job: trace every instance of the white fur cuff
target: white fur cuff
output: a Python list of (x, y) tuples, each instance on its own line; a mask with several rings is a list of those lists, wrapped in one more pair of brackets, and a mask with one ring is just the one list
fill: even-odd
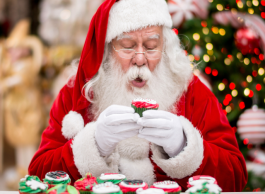
[(184, 117), (181, 116), (180, 119), (182, 125), (187, 139), (187, 145), (182, 152), (179, 153), (176, 157), (172, 158), (168, 158), (168, 156), (167, 156), (162, 148), (158, 146), (153, 144), (151, 148), (152, 148), (153, 155), (152, 158), (157, 165), (169, 176), (173, 178), (181, 179), (194, 173), (200, 166), (202, 162), (203, 158), (204, 147), (203, 146), (203, 139), (199, 131), (192, 124), (189, 120)]
[(62, 133), (65, 138), (69, 140), (70, 139), (74, 138), (84, 127), (84, 122), (83, 118), (79, 113), (72, 111), (70, 111), (64, 118), (62, 122)]
[(101, 157), (97, 147), (94, 135), (96, 128), (96, 124), (97, 123), (94, 122), (87, 124), (84, 129), (76, 135), (72, 143), (72, 148), (74, 157), (74, 161), (76, 166), (78, 169), (79, 173), (83, 176), (88, 172), (92, 173), (95, 178), (99, 176), (103, 173), (118, 173), (119, 153), (115, 152), (108, 157), (105, 158)]

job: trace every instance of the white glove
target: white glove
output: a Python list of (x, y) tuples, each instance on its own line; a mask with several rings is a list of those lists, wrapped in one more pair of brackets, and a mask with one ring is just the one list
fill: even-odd
[(148, 110), (144, 112), (143, 113), (143, 117), (139, 119), (137, 123), (142, 126), (143, 126), (143, 129), (139, 131), (139, 133), (138, 137), (146, 139), (146, 140), (163, 147), (164, 151), (171, 157), (174, 157), (178, 155), (183, 149), (186, 143), (186, 138), (184, 134), (183, 129), (178, 116), (173, 114), (169, 112), (157, 110)]
[(135, 113), (134, 109), (130, 107), (115, 105), (111, 105), (101, 113), (96, 123), (97, 124), (97, 128), (95, 132), (95, 139), (101, 156), (109, 156), (113, 151), (118, 143), (123, 140), (137, 135), (142, 126), (138, 125), (136, 121), (140, 118), (139, 114)]

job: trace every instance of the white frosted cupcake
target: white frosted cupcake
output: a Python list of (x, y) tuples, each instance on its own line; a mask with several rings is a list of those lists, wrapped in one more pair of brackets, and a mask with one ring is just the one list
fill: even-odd
[(206, 175), (197, 175), (199, 176), (194, 176), (189, 178), (187, 185), (188, 189), (189, 188), (195, 185), (195, 183), (201, 182), (199, 183), (202, 183), (207, 182), (213, 184), (217, 184), (217, 183), (216, 179), (210, 176)]
[(97, 178), (97, 181), (100, 185), (100, 183), (111, 182), (114, 184), (118, 184), (122, 181), (126, 179), (126, 176), (122, 174), (114, 173), (104, 173), (102, 174), (101, 175), (101, 176)]
[(136, 194), (165, 194), (164, 190), (161, 189), (151, 188), (145, 190), (141, 188), (139, 188), (138, 190), (137, 188)]
[(181, 188), (178, 184), (177, 182), (173, 181), (162, 181), (160, 182), (156, 182), (150, 187), (153, 188), (162, 189), (166, 192), (172, 194), (179, 194), (181, 192)]
[(121, 191), (119, 186), (116, 185), (111, 182), (107, 182), (105, 183), (99, 184), (94, 186), (92, 190), (92, 194), (122, 194), (122, 191)]

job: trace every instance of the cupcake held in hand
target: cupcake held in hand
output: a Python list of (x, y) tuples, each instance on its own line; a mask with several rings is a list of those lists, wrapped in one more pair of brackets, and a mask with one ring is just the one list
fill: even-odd
[(144, 116), (142, 115), (144, 111), (149, 110), (157, 110), (159, 106), (157, 102), (153, 100), (149, 99), (146, 99), (138, 98), (133, 100), (131, 105), (134, 109), (136, 113), (138, 113), (140, 117)]

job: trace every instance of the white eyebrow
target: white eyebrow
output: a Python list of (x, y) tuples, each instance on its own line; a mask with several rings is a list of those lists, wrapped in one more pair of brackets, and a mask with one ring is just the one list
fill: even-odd
[(154, 34), (156, 35), (153, 35), (147, 38), (150, 39), (159, 39), (160, 37), (160, 35), (158, 34)]
[(128, 35), (124, 34), (122, 34), (118, 36), (117, 39), (117, 40), (126, 39), (132, 39), (132, 37)]

